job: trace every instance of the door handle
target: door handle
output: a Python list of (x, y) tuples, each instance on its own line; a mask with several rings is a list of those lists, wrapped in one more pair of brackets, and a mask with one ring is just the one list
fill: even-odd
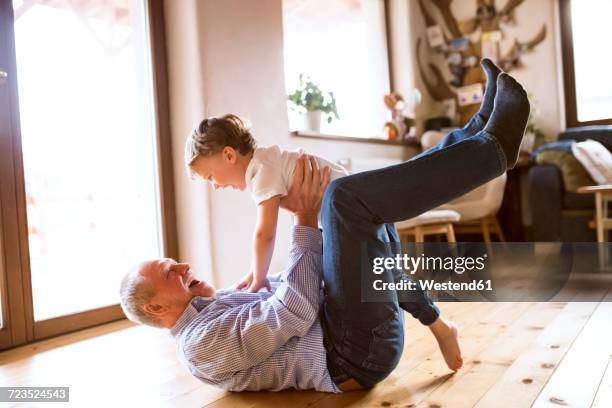
[(0, 70), (0, 85), (2, 85), (6, 83), (8, 77), (8, 73), (4, 71)]

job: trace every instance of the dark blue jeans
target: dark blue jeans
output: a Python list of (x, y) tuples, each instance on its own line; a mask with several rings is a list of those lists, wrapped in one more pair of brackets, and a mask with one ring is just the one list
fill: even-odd
[[(426, 326), (438, 319), (439, 311), (424, 290), (410, 291), (409, 300), (392, 291), (381, 292), (382, 301), (371, 303), (361, 301), (362, 285), (368, 286), (371, 282), (362, 282), (361, 269), (364, 261), (371, 263), (373, 257), (389, 255), (385, 246), (379, 243), (398, 243), (399, 239), (393, 223), (414, 217), (464, 194), (506, 172), (506, 159), (497, 141), (484, 131), (468, 138), (461, 133), (451, 133), (435, 148), (403, 163), (382, 169), (360, 173), (335, 180), (329, 186), (324, 195), (322, 207), (323, 245), (323, 269), (325, 288), (325, 299), (321, 314), (329, 370), (333, 380), (337, 384), (352, 378), (365, 387), (371, 387), (389, 375), (399, 362), (403, 349), (404, 333), (402, 308)], [(410, 279), (399, 270), (388, 270), (375, 278), (373, 274), (365, 275), (388, 282)]]

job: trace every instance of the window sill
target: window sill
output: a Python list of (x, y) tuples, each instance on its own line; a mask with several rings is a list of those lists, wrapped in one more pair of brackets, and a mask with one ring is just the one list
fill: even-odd
[(408, 147), (420, 147), (420, 144), (416, 141), (411, 141), (389, 140), (381, 138), (369, 137), (360, 137), (336, 135), (324, 134), (318, 132), (308, 131), (294, 131), (290, 132), (291, 137), (296, 137), (312, 139), (316, 139), (332, 141), (339, 141), (363, 143), (378, 144)]

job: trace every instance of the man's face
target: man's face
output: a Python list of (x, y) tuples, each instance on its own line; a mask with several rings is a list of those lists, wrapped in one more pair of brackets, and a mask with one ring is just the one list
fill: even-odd
[(179, 263), (171, 259), (166, 258), (148, 262), (140, 269), (140, 274), (152, 283), (156, 290), (156, 294), (147, 307), (146, 305), (147, 312), (157, 315), (161, 319), (169, 322), (178, 319), (194, 296), (212, 297), (215, 292), (215, 288), (203, 281), (198, 280), (190, 269), (190, 265), (186, 263)]

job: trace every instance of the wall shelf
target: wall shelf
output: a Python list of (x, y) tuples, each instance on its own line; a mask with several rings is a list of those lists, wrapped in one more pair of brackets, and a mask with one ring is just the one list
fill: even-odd
[(289, 133), (293, 137), (297, 137), (315, 139), (352, 142), (365, 143), (388, 145), (395, 146), (412, 147), (419, 146), (421, 145), (417, 142), (393, 140), (389, 140), (378, 137), (362, 137), (348, 136), (325, 134), (309, 131), (293, 131)]

